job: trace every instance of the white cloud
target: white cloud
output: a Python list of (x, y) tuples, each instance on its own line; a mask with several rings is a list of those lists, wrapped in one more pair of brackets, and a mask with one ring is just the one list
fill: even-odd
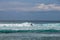
[(60, 6), (56, 4), (39, 4), (38, 6), (34, 7), (34, 10), (38, 10), (47, 11), (52, 10), (56, 10), (60, 11)]

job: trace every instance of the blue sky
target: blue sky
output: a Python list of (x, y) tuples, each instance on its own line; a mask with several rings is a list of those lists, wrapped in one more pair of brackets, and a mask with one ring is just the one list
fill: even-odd
[(0, 0), (0, 20), (58, 20), (56, 21), (60, 20), (59, 16), (60, 18), (60, 0)]

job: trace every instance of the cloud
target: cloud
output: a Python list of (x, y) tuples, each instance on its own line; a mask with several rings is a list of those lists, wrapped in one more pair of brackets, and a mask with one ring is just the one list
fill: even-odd
[(40, 4), (36, 4), (38, 5), (34, 4), (32, 5), (31, 3), (21, 2), (16, 1), (18, 2), (14, 1), (11, 1), (13, 2), (0, 2), (0, 11), (45, 11), (56, 10), (60, 11), (60, 5), (54, 4), (42, 4), (44, 3)]
[(39, 5), (34, 7), (34, 10), (43, 11), (55, 10), (56, 10), (60, 11), (60, 5), (54, 4), (39, 4)]

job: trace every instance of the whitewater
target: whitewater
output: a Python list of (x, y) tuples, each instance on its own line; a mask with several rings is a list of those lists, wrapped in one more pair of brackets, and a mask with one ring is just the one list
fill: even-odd
[[(0, 30), (6, 30), (4, 29), (9, 30), (50, 30), (48, 29), (60, 30), (60, 23), (36, 23), (28, 22), (25, 22), (21, 23), (0, 23)], [(32, 25), (31, 26), (31, 24), (32, 24)]]

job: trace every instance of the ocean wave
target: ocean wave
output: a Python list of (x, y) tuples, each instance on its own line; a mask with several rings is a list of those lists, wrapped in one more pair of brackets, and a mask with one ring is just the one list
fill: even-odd
[(25, 22), (23, 23), (0, 23), (0, 30), (6, 30), (4, 29), (11, 30), (50, 30), (48, 29), (60, 30), (60, 23), (40, 23), (36, 24), (38, 23)]
[(60, 30), (55, 30), (49, 29), (51, 30), (0, 30), (0, 33), (60, 33)]

